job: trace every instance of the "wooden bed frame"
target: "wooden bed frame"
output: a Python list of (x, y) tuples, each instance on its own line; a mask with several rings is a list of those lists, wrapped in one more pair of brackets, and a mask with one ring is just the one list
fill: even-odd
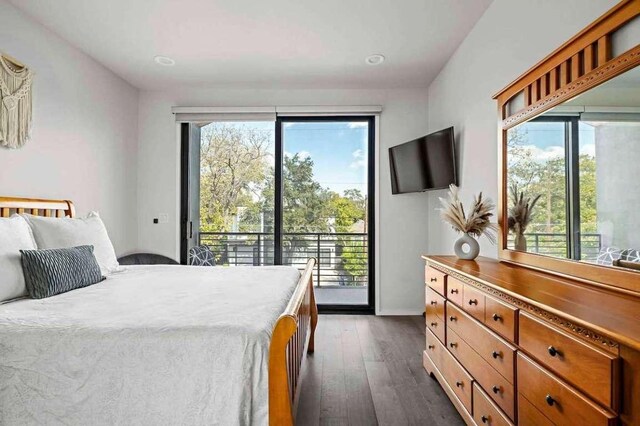
[[(294, 424), (300, 388), (301, 371), (304, 366), (304, 354), (314, 352), (314, 335), (318, 319), (318, 315), (313, 286), (313, 269), (317, 260), (312, 258), (308, 260), (294, 292), (286, 308), (277, 321), (274, 327), (270, 344), (269, 365), (269, 425), (288, 426)], [(75, 207), (71, 201), (6, 197), (0, 197), (0, 217), (8, 217), (14, 213), (26, 213), (47, 217), (75, 217)]]

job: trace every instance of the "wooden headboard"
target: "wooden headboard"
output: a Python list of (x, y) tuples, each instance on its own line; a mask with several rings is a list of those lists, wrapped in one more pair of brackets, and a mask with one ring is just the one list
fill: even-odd
[(72, 202), (67, 200), (56, 200), (36, 199), (9, 197), (0, 197), (0, 217), (8, 217), (14, 213), (28, 213), (34, 215), (48, 217), (75, 217), (75, 208)]

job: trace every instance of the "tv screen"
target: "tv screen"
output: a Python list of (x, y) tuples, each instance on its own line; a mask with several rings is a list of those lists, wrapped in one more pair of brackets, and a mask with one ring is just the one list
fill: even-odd
[(451, 127), (388, 149), (389, 153), (393, 194), (416, 192), (446, 188), (451, 184), (457, 184), (454, 132), (453, 126)]

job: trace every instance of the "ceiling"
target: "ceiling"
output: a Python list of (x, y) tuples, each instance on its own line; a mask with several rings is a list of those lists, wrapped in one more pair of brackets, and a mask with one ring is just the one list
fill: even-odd
[[(428, 86), (489, 5), (492, 0), (172, 0), (10, 0), (15, 6), (103, 64), (135, 86), (144, 89), (190, 86), (259, 88), (418, 88)], [(365, 64), (365, 56), (381, 53), (388, 59), (377, 67)], [(157, 55), (169, 56), (177, 62), (173, 67), (160, 66), (152, 60)]]

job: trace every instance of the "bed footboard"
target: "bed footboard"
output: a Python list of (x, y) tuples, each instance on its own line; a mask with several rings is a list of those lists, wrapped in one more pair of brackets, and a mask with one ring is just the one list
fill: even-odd
[(269, 425), (286, 426), (293, 425), (299, 392), (299, 380), (305, 354), (314, 350), (314, 334), (318, 318), (317, 307), (315, 301), (313, 286), (313, 270), (316, 260), (309, 259), (286, 309), (275, 324), (270, 345), (269, 366)]

